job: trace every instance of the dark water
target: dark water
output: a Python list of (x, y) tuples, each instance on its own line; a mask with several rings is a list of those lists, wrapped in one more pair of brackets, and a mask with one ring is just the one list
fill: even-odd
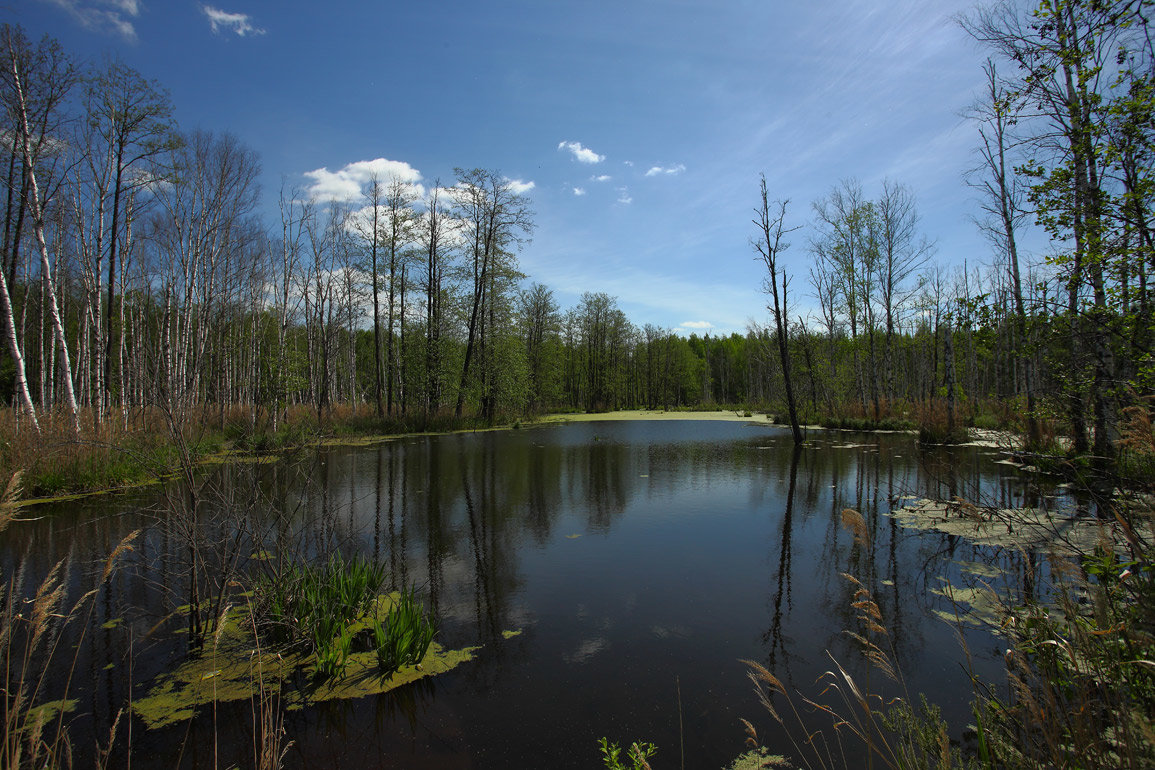
[[(743, 751), (742, 716), (752, 721), (771, 750), (788, 751), (786, 737), (758, 704), (740, 659), (758, 660), (806, 695), (817, 695), (832, 655), (858, 677), (865, 677), (855, 645), (842, 629), (854, 627), (853, 590), (840, 573), (850, 571), (872, 586), (910, 692), (927, 691), (959, 734), (969, 718), (970, 688), (955, 630), (931, 614), (950, 605), (931, 592), (941, 575), (959, 578), (956, 560), (983, 560), (1016, 570), (1015, 555), (991, 553), (945, 535), (902, 530), (884, 515), (907, 495), (1022, 505), (1024, 490), (991, 450), (920, 451), (911, 436), (813, 432), (800, 452), (781, 429), (725, 422), (601, 422), (486, 433), (400, 439), (369, 448), (325, 450), (270, 464), (243, 464), (206, 473), (200, 510), (202, 534), (221, 551), (235, 545), (239, 569), (257, 568), (247, 555), (260, 549), (317, 556), (337, 549), (364, 554), (388, 565), (394, 584), (416, 584), (438, 621), (445, 646), (484, 645), (479, 658), (441, 677), (386, 694), (286, 714), (290, 767), (598, 767), (597, 737), (657, 743), (656, 766), (685, 767), (721, 767)], [(15, 525), (4, 537), (0, 557), (5, 576), (20, 568), (30, 587), (61, 557), (72, 554), (69, 584), (77, 596), (126, 532), (145, 528), (135, 547), (60, 645), (75, 668), (68, 689), (82, 704), (71, 720), (74, 752), (91, 758), (95, 738), (104, 743), (117, 710), (186, 652), (178, 620), (163, 620), (187, 599), (187, 552), (167, 508), (182, 501), (176, 486), (38, 509), (39, 520)], [(223, 705), (184, 725), (153, 731), (123, 719), (116, 736), (115, 762), (133, 767), (226, 767), (253, 763), (253, 709), (246, 703)], [(964, 634), (982, 678), (998, 679), (998, 639), (978, 630)], [(871, 535), (869, 546), (857, 546), (839, 518), (847, 506), (863, 512)], [(234, 539), (237, 516), (247, 518), (245, 543)], [(63, 684), (58, 674), (44, 692), (55, 698)]]

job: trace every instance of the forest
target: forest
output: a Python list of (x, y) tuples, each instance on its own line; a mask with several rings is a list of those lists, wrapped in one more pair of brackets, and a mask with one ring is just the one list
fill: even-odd
[[(752, 319), (744, 334), (684, 336), (672, 329), (633, 325), (612, 296), (591, 289), (573, 308), (561, 309), (552, 290), (519, 271), (518, 253), (534, 235), (534, 205), (519, 183), (494, 170), (460, 168), (422, 193), (402, 179), (373, 177), (354, 206), (313, 199), (288, 183), (279, 191), (279, 222), (261, 219), (260, 158), (228, 131), (181, 130), (164, 87), (114, 58), (95, 64), (76, 62), (51, 37), (32, 42), (18, 26), (4, 25), (5, 207), (0, 295), (3, 394), (10, 406), (4, 432), (12, 439), (50, 432), (64, 443), (129, 443), (165, 424), (173, 432), (210, 426), (228, 436), (276, 435), (290, 423), (314, 430), (381, 430), (506, 422), (549, 411), (682, 408), (762, 410), (813, 425), (922, 428), (928, 439), (949, 440), (968, 426), (1005, 427), (1026, 434), (1033, 445), (1111, 461), (1119, 454), (1120, 420), (1138, 418), (1151, 392), (1152, 286), (1152, 47), (1144, 2), (1044, 4), (1030, 16), (1000, 5), (960, 21), (989, 51), (982, 95), (970, 109), (977, 161), (965, 178), (979, 199), (990, 250), (960, 265), (940, 264), (931, 235), (921, 231), (915, 190), (893, 179), (870, 191), (852, 178), (837, 181), (804, 212), (770, 200), (764, 181), (760, 208), (751, 172), (751, 257), (766, 264), (767, 323)], [(786, 275), (781, 255), (792, 231), (794, 235), (809, 271)], [(39, 466), (26, 441), (9, 440), (5, 465)], [(1021, 254), (1020, 241), (1041, 229), (1047, 236), (1046, 252)]]

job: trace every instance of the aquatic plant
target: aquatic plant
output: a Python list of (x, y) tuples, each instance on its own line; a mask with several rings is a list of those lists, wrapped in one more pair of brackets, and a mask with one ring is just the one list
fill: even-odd
[(653, 743), (634, 741), (626, 752), (626, 758), (630, 761), (629, 765), (622, 763), (622, 747), (618, 744), (609, 742), (607, 738), (603, 737), (598, 740), (604, 767), (608, 770), (652, 770), (647, 760), (657, 752), (657, 747)]
[(402, 592), (383, 623), (376, 623), (373, 627), (376, 653), (380, 669), (385, 676), (392, 676), (402, 665), (418, 665), (425, 656), (436, 632), (410, 589)]
[[(1013, 602), (1001, 596), (1002, 633), (1009, 641), (1005, 689), (977, 680), (963, 635), (959, 634), (973, 687), (974, 745), (966, 756), (949, 741), (950, 729), (935, 706), (907, 692), (879, 609), (864, 581), (844, 573), (854, 590), (851, 601), (860, 631), (846, 631), (858, 643), (868, 664), (865, 682), (856, 681), (836, 659), (824, 676), (824, 694), (813, 699), (790, 692), (778, 677), (759, 663), (745, 660), (762, 706), (793, 740), (796, 760), (808, 768), (846, 765), (843, 736), (851, 736), (863, 747), (870, 762), (890, 768), (1037, 768), (1041, 767), (1144, 768), (1155, 766), (1155, 575), (1150, 565), (1155, 559), (1155, 518), (1150, 510), (1124, 511), (1104, 527), (1100, 546), (1091, 553), (1050, 555), (1047, 570), (1030, 576), (1037, 584), (1032, 599)], [(808, 731), (795, 704), (795, 696), (830, 719), (831, 730)], [(877, 672), (899, 685), (903, 695), (886, 703), (871, 687), (870, 672)], [(844, 510), (842, 524), (854, 534), (856, 542), (864, 544), (869, 534), (860, 514)], [(1143, 517), (1151, 530), (1142, 534), (1129, 522)], [(744, 719), (750, 744), (758, 744), (756, 728)]]
[(385, 566), (357, 557), (347, 561), (338, 553), (320, 565), (291, 563), (280, 570), (259, 580), (256, 586), (256, 613), (258, 630), (270, 643), (289, 646), (300, 645), (317, 655), (317, 674), (322, 677), (340, 675), (344, 671), (352, 646), (352, 625), (366, 614), (375, 602), (385, 577)]

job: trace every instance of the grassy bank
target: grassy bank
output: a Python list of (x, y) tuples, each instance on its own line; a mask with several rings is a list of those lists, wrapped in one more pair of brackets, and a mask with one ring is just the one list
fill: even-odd
[(16, 423), (9, 411), (0, 423), (0, 477), (7, 478), (18, 469), (23, 473), (24, 505), (76, 495), (127, 489), (165, 479), (181, 470), (184, 451), (194, 464), (245, 456), (280, 453), (316, 444), (348, 444), (386, 439), (398, 435), (487, 429), (492, 427), (473, 417), (456, 418), (443, 414), (428, 418), (418, 415), (380, 419), (364, 405), (356, 411), (344, 405), (327, 412), (320, 421), (315, 411), (304, 407), (289, 409), (274, 425), (265, 415), (255, 421), (248, 410), (199, 410), (189, 414), (178, 428), (180, 440), (161, 410), (145, 409), (97, 422), (90, 410), (82, 416), (82, 437), (78, 439), (62, 414), (42, 417), (40, 435)]

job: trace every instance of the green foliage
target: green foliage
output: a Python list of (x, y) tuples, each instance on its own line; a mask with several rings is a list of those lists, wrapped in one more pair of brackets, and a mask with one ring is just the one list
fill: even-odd
[(622, 763), (622, 747), (616, 743), (610, 743), (607, 738), (602, 737), (597, 741), (602, 755), (603, 765), (607, 770), (647, 770), (650, 766), (647, 760), (657, 752), (656, 745), (646, 742), (633, 742), (625, 753), (629, 764)]
[[(864, 431), (888, 430), (901, 431), (910, 430), (915, 427), (914, 423), (904, 418), (886, 417), (876, 420), (866, 417), (828, 416), (820, 419), (822, 427), (833, 429)], [(786, 419), (784, 415), (776, 415), (776, 422)]]
[(435, 630), (427, 618), (422, 607), (416, 601), (412, 590), (405, 590), (390, 610), (384, 622), (374, 624), (373, 629), (378, 664), (384, 676), (392, 676), (402, 665), (418, 665), (425, 656), (435, 635)]
[(881, 716), (882, 727), (894, 734), (896, 741), (904, 747), (897, 755), (901, 760), (898, 765), (905, 770), (946, 770), (953, 767), (965, 768), (971, 765), (959, 755), (958, 750), (951, 747), (947, 723), (943, 719), (939, 707), (928, 702), (926, 695), (919, 693), (917, 707), (904, 699), (896, 699)]
[(1009, 696), (980, 698), (985, 733), (992, 759), (1002, 766), (1151, 767), (1155, 762), (1155, 672), (1150, 665), (1155, 655), (1155, 577), (1148, 566), (1150, 553), (1122, 562), (1113, 549), (1102, 549), (1082, 559), (1081, 572), (1062, 562), (1052, 562), (1054, 602), (1029, 602), (1015, 613), (1016, 621), (1007, 630), (1013, 644), (1006, 657), (1012, 688)]
[(347, 561), (337, 554), (321, 565), (290, 564), (279, 573), (261, 578), (255, 587), (257, 624), (261, 635), (271, 643), (290, 646), (300, 644), (318, 656), (318, 675), (325, 677), (342, 673), (352, 645), (351, 626), (371, 608), (385, 577), (383, 566), (358, 558)]

